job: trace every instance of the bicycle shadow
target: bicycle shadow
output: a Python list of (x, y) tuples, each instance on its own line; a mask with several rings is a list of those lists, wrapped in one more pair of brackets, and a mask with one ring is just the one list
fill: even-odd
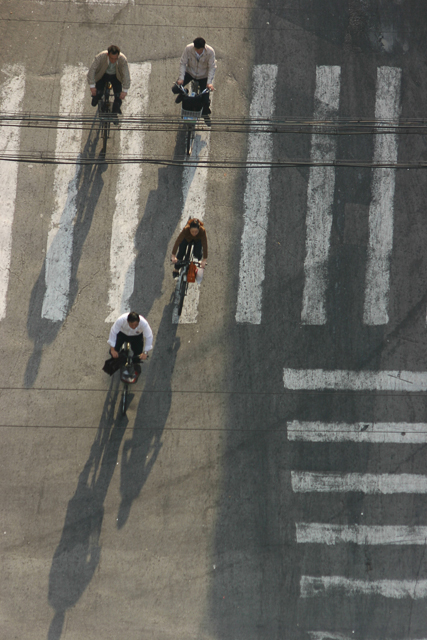
[(76, 604), (90, 582), (99, 563), (101, 552), (100, 536), (104, 513), (104, 503), (116, 465), (123, 436), (128, 422), (115, 412), (120, 390), (120, 380), (118, 376), (112, 376), (96, 436), (91, 448), (88, 459), (79, 477), (77, 488), (68, 505), (61, 537), (54, 554), (49, 576), (48, 601), (55, 611), (46, 640), (59, 640), (61, 636), (66, 612)]
[(137, 499), (156, 461), (162, 447), (162, 434), (169, 415), (172, 399), (172, 377), (180, 344), (180, 338), (176, 336), (178, 325), (172, 325), (171, 318), (173, 303), (173, 298), (164, 309), (162, 318), (156, 338), (156, 344), (147, 374), (147, 381), (139, 403), (136, 415), (132, 437), (124, 442), (122, 454), (120, 487), (121, 501), (118, 511), (117, 528), (121, 529), (127, 523), (133, 502)]
[[(71, 309), (78, 293), (77, 272), (82, 254), (83, 246), (90, 229), (97, 204), (104, 185), (102, 175), (109, 166), (104, 164), (89, 165), (76, 165), (75, 175), (70, 181), (68, 187), (68, 198), (72, 197), (72, 192), (77, 191), (76, 202), (76, 208), (77, 212), (73, 229), (73, 248), (71, 274), (71, 282), (67, 308)], [(64, 321), (54, 321), (42, 317), (42, 311), (46, 288), (45, 278), (46, 268), (46, 256), (41, 269), (31, 292), (27, 324), (27, 333), (33, 344), (33, 351), (28, 360), (24, 378), (24, 384), (26, 388), (31, 388), (34, 384), (37, 377), (43, 353), (43, 349), (54, 341)], [(99, 129), (95, 128), (95, 119), (81, 155), (82, 158), (88, 157), (95, 153), (99, 137)], [(64, 211), (62, 217), (66, 216)]]

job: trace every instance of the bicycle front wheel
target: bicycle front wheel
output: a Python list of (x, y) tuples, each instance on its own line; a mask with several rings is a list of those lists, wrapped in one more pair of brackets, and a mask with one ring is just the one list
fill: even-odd
[(188, 125), (187, 131), (186, 150), (187, 155), (189, 156), (191, 155), (193, 143), (195, 135), (195, 125)]
[(124, 387), (122, 397), (122, 407), (121, 405), (122, 415), (125, 416), (126, 414), (127, 409), (128, 393), (128, 384), (126, 383), (124, 383)]
[(179, 292), (178, 314), (178, 316), (180, 316), (182, 311), (184, 299), (185, 298), (187, 285), (186, 274), (181, 277)]

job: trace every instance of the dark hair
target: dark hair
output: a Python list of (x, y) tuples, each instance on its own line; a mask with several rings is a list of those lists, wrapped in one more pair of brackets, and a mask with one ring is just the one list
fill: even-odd
[(128, 314), (127, 319), (128, 324), (129, 324), (140, 321), (139, 314), (133, 311)]
[(202, 37), (197, 37), (193, 42), (193, 44), (196, 49), (205, 48), (206, 42)]
[(120, 48), (116, 45), (110, 45), (108, 48), (108, 54), (117, 55), (115, 54), (120, 54)]
[(196, 218), (190, 222), (190, 229), (193, 228), (201, 229), (200, 228), (200, 223), (198, 219)]

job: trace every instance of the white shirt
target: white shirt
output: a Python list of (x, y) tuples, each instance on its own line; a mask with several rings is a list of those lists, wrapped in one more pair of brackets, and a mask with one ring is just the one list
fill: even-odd
[(140, 321), (137, 327), (133, 329), (128, 325), (127, 318), (130, 313), (124, 313), (119, 317), (111, 328), (109, 337), (108, 344), (114, 348), (115, 346), (118, 333), (121, 332), (128, 336), (136, 336), (142, 333), (144, 337), (144, 352), (147, 352), (151, 350), (153, 345), (153, 333), (146, 319), (140, 315), (139, 316)]

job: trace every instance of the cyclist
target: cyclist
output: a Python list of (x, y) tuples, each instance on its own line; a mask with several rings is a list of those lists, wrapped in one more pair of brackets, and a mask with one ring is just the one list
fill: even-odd
[[(207, 261), (208, 253), (207, 235), (203, 223), (198, 218), (190, 218), (184, 228), (177, 237), (172, 250), (171, 260), (174, 264), (184, 257), (187, 247), (190, 243), (194, 244), (193, 254), (201, 263), (201, 269), (204, 269)], [(175, 279), (179, 276), (179, 270), (174, 269), (172, 274)]]
[(140, 360), (146, 360), (148, 352), (152, 349), (153, 341), (153, 334), (149, 324), (145, 318), (134, 311), (122, 314), (113, 325), (110, 331), (108, 342), (110, 346), (110, 352), (113, 358), (118, 358), (120, 349), (124, 342), (129, 342), (135, 356), (139, 356)]
[(126, 96), (130, 86), (130, 75), (128, 63), (126, 56), (121, 52), (119, 47), (115, 45), (110, 45), (107, 50), (100, 52), (95, 58), (88, 71), (87, 78), (92, 97), (92, 106), (96, 107), (104, 90), (105, 85), (109, 80), (112, 85), (115, 97), (113, 105), (112, 112), (117, 114), (121, 114), (121, 105)]
[[(207, 88), (211, 91), (214, 91), (213, 81), (217, 65), (214, 49), (208, 45), (202, 37), (197, 37), (194, 41), (186, 46), (180, 60), (180, 70), (177, 84), (185, 86), (192, 80), (198, 80), (201, 92)], [(202, 115), (205, 117), (206, 124), (210, 124), (209, 114), (211, 113), (209, 96), (206, 93), (206, 98), (204, 102)], [(183, 95), (178, 95), (176, 99), (178, 103), (183, 99)]]

